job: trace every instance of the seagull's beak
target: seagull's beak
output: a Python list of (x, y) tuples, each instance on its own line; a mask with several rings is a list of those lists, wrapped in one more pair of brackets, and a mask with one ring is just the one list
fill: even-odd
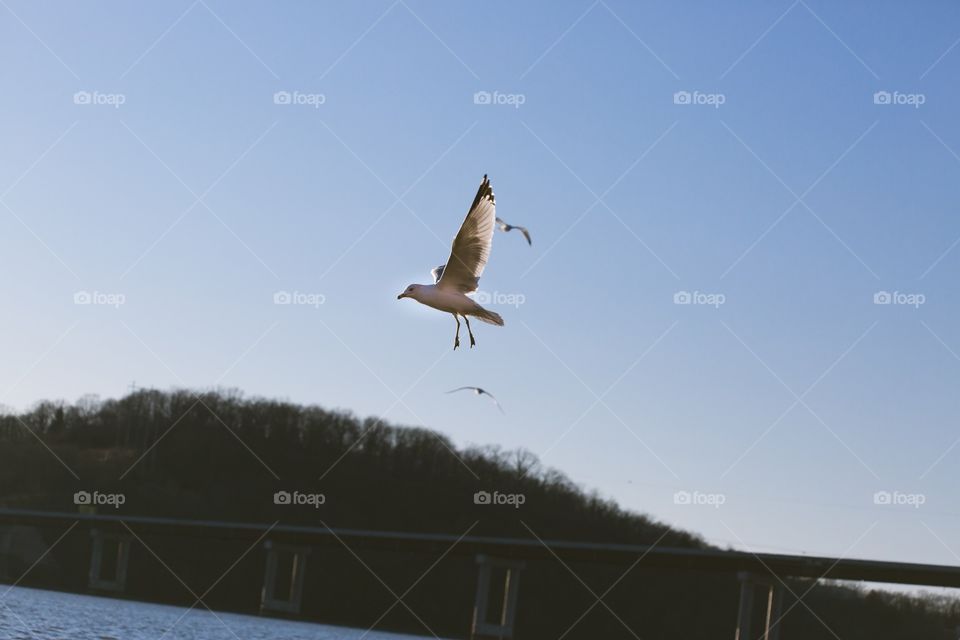
[(397, 296), (397, 300), (403, 299), (407, 295), (404, 293), (402, 293)]

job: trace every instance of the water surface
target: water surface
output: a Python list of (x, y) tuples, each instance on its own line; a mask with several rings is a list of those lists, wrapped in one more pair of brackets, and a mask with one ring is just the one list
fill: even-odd
[[(0, 640), (275, 640), (359, 640), (365, 630), (220, 612), (212, 613), (201, 607), (191, 610), (181, 607), (56, 592), (0, 585)], [(364, 640), (420, 640), (420, 636), (375, 632), (369, 632)]]

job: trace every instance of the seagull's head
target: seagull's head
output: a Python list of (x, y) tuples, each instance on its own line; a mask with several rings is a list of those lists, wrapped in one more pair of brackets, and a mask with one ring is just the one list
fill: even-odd
[(418, 295), (422, 286), (417, 284), (411, 284), (402, 292), (397, 296), (398, 300), (405, 298), (409, 298), (418, 299)]

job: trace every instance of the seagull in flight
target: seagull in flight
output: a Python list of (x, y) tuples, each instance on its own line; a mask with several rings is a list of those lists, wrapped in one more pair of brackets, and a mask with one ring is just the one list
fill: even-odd
[(459, 346), (460, 316), (467, 322), (471, 349), (476, 343), (470, 324), (468, 315), (490, 324), (503, 326), (504, 322), (500, 315), (484, 308), (466, 295), (477, 290), (480, 277), (489, 257), (495, 225), (495, 196), (486, 174), (471, 206), (453, 242), (451, 253), (446, 264), (434, 268), (431, 272), (435, 284), (410, 284), (396, 299), (410, 298), (438, 310), (452, 314), (457, 324), (454, 345), (454, 350)]
[(505, 413), (502, 407), (495, 397), (487, 391), (479, 387), (469, 386), (464, 386), (445, 392), (448, 394), (460, 391), (467, 390), (473, 391), (478, 396), (484, 395), (488, 396), (501, 412), (505, 415)]
[(528, 242), (528, 245), (533, 245), (529, 231), (524, 227), (516, 225), (512, 225), (497, 217), (496, 222), (502, 232), (508, 232), (515, 229), (520, 231)]

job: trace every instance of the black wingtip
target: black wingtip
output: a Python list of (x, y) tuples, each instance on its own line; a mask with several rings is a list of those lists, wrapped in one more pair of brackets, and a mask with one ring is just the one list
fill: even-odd
[(475, 198), (468, 211), (472, 211), (480, 202), (485, 197), (489, 197), (491, 201), (495, 203), (495, 197), (487, 174), (484, 174), (484, 176)]

